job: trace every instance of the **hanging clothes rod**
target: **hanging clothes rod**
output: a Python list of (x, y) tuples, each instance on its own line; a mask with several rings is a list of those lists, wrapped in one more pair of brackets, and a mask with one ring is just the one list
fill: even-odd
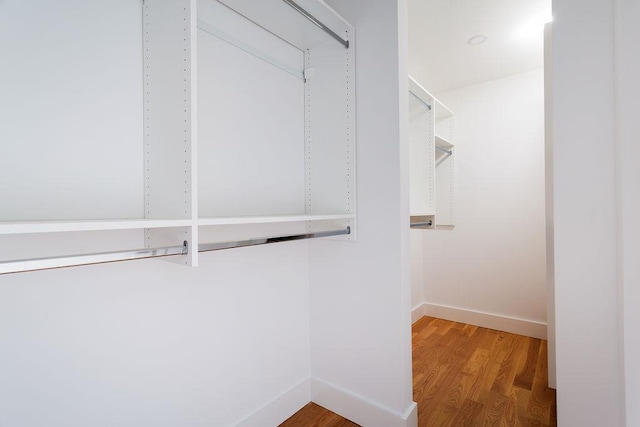
[(303, 8), (301, 7), (292, 0), (282, 0), (314, 24), (340, 43), (346, 48), (349, 49), (349, 41), (344, 39), (341, 37)]
[(0, 262), (0, 274), (4, 274), (31, 271), (95, 264), (138, 259), (161, 257), (175, 255), (184, 255), (188, 254), (188, 245), (185, 240), (181, 246), (164, 247), (112, 252), (74, 255), (6, 261)]
[[(123, 251), (73, 255), (5, 261), (0, 262), (0, 275), (13, 273), (42, 270), (78, 266), (150, 258), (178, 255), (185, 255), (189, 254), (187, 241), (184, 241), (182, 246), (163, 247)], [(344, 229), (265, 238), (206, 244), (200, 244), (198, 250), (203, 252), (249, 246), (253, 246), (288, 241), (351, 234), (350, 226)]]
[(430, 219), (429, 221), (423, 222), (421, 222), (411, 223), (410, 226), (412, 228), (416, 227), (431, 226), (433, 225), (433, 223)]
[(435, 148), (440, 151), (447, 154), (449, 156), (453, 155), (452, 150), (447, 150), (441, 147), (436, 145)]
[(261, 245), (265, 244), (289, 241), (325, 237), (341, 235), (347, 235), (351, 233), (350, 226), (344, 229), (302, 234), (290, 235), (264, 238), (243, 240), (239, 241), (235, 241), (199, 244), (198, 251), (200, 252), (204, 252), (235, 248), (241, 247)]
[(409, 90), (409, 93), (413, 96), (429, 110), (433, 109), (432, 108), (431, 104), (430, 104), (425, 101), (411, 90)]
[(453, 151), (451, 150), (447, 150), (443, 148), (436, 145), (435, 148), (440, 151), (445, 153), (445, 155), (439, 159), (437, 159), (435, 165), (438, 166), (442, 163), (449, 157), (453, 155)]

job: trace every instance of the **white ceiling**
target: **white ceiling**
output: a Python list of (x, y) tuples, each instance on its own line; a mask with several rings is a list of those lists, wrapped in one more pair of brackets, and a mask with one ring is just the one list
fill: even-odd
[[(409, 73), (431, 92), (436, 93), (543, 67), (543, 25), (540, 18), (550, 14), (552, 0), (409, 0)], [(467, 43), (470, 38), (480, 34), (488, 37), (484, 43), (474, 46)]]

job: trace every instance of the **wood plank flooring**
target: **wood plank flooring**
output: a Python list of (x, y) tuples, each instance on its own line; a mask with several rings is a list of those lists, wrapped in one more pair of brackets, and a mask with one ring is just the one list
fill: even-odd
[(419, 426), (556, 426), (555, 390), (547, 388), (547, 341), (424, 316), (413, 325), (414, 400), (418, 403)]
[[(412, 329), (413, 351), (414, 398), (418, 405), (419, 427), (498, 426), (537, 426), (548, 427), (557, 426), (555, 390), (547, 388), (547, 341), (430, 317), (423, 317), (414, 324)], [(353, 427), (357, 425), (315, 404), (311, 403), (283, 423), (280, 427)]]
[(307, 405), (279, 426), (281, 427), (360, 427), (360, 426), (324, 408), (312, 402)]

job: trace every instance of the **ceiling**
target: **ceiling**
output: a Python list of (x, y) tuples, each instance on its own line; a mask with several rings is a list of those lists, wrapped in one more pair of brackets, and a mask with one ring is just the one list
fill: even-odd
[[(551, 0), (408, 0), (409, 26), (409, 73), (431, 92), (437, 93), (543, 67), (543, 22), (549, 19), (551, 12)], [(468, 40), (477, 35), (487, 36), (486, 42), (476, 45), (468, 45)]]

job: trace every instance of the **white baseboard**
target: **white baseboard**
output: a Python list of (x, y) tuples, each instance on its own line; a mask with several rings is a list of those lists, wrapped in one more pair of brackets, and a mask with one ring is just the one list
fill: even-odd
[(547, 326), (545, 323), (499, 315), (491, 313), (477, 311), (461, 308), (424, 302), (412, 310), (412, 322), (414, 322), (423, 316), (430, 316), (453, 321), (465, 323), (497, 330), (518, 334), (541, 339), (546, 339), (547, 335)]
[(311, 380), (307, 378), (282, 394), (237, 424), (238, 427), (254, 427), (277, 426), (294, 414), (311, 401)]
[(315, 403), (328, 409), (358, 424), (369, 427), (417, 427), (417, 404), (414, 402), (408, 407), (404, 413), (398, 413), (383, 407), (361, 396), (356, 395), (350, 392), (312, 377), (311, 382), (311, 400)]
[(422, 303), (413, 308), (411, 312), (411, 320), (412, 324), (414, 323), (421, 318), (421, 317), (426, 316), (425, 307), (425, 303)]

